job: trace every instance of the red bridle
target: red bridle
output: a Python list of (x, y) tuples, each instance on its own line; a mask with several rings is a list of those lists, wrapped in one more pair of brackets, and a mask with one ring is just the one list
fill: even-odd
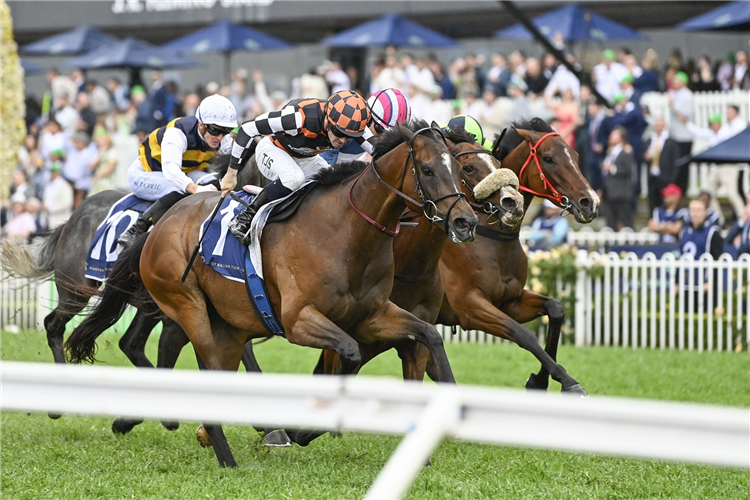
[(525, 169), (532, 159), (533, 158), (536, 164), (540, 178), (543, 181), (545, 190), (551, 191), (551, 195), (534, 191), (528, 187), (521, 185), (519, 189), (537, 196), (544, 197), (556, 202), (565, 208), (566, 203), (560, 194), (552, 185), (544, 174), (541, 167), (537, 153), (538, 148), (545, 139), (552, 136), (560, 136), (559, 132), (550, 132), (541, 137), (533, 146), (529, 140), (530, 154), (523, 165), (518, 177), (521, 181)]

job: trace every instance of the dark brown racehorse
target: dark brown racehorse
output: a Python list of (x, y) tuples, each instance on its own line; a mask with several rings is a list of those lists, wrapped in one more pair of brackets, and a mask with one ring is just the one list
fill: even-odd
[[(317, 176), (320, 185), (309, 194), (294, 217), (263, 229), (264, 277), (269, 297), (290, 343), (335, 351), (342, 360), (340, 373), (351, 373), (360, 363), (358, 343), (414, 338), (427, 345), (439, 381), (455, 381), (437, 329), (388, 301), (393, 282), (393, 234), (397, 230), (399, 217), (406, 207), (424, 212), (456, 242), (471, 242), (477, 218), (458, 185), (460, 166), (447, 149), (440, 132), (418, 121), (409, 128), (403, 125), (386, 132), (376, 147), (372, 167), (354, 163), (323, 171)], [(237, 370), (246, 340), (269, 336), (261, 320), (254, 313), (243, 284), (228, 281), (197, 259), (184, 283), (180, 279), (198, 237), (199, 223), (209, 215), (217, 200), (217, 195), (207, 194), (187, 197), (166, 214), (147, 237), (121, 256), (116, 267), (128, 265), (128, 257), (138, 257), (141, 280), (161, 310), (182, 327), (193, 345), (202, 369)], [(77, 335), (77, 329), (65, 345), (71, 361), (92, 360), (96, 339)], [(236, 466), (220, 425), (205, 425), (221, 465)], [(424, 204), (413, 201), (420, 196)]]
[[(510, 340), (534, 354), (543, 366), (538, 374), (532, 374), (526, 384), (527, 388), (547, 389), (549, 375), (562, 384), (562, 391), (586, 394), (582, 386), (555, 361), (560, 331), (564, 319), (563, 308), (559, 301), (524, 289), (527, 277), (527, 257), (518, 239), (520, 224), (510, 226), (484, 215), (477, 229), (478, 238), (471, 245), (444, 247), (439, 267), (445, 288), (445, 296), (436, 318), (437, 323), (479, 330)], [(577, 220), (583, 223), (591, 222), (598, 214), (599, 199), (579, 170), (577, 162), (578, 154), (543, 120), (535, 118), (528, 122), (515, 124), (495, 145), (493, 155), (518, 175), (526, 209), (534, 196), (543, 196), (574, 214)], [(387, 348), (396, 347), (402, 362), (405, 377), (422, 380), (427, 362), (428, 353), (412, 342), (402, 342), (363, 347), (368, 353), (362, 360), (370, 359)], [(396, 272), (407, 279), (395, 280), (391, 300), (410, 311), (412, 297), (428, 296), (432, 284), (429, 279), (418, 280), (419, 274), (410, 275), (407, 271)], [(545, 315), (549, 317), (546, 349), (541, 349), (535, 334), (520, 324)], [(397, 266), (402, 259), (399, 249), (408, 248), (413, 234), (405, 232), (397, 238), (394, 245)], [(319, 364), (317, 371), (331, 373), (336, 365), (331, 356), (327, 356), (325, 364)], [(424, 312), (414, 308), (415, 314)], [(431, 376), (435, 373), (428, 367)]]

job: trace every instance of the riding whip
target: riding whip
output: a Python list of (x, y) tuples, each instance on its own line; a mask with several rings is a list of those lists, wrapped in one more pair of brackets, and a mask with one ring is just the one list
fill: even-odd
[[(185, 270), (181, 278), (181, 281), (184, 282), (198, 254), (200, 246), (204, 237), (205, 237), (206, 231), (204, 231), (193, 250), (192, 254), (189, 260)], [(224, 199), (224, 196), (222, 195), (219, 200), (214, 209), (206, 227), (208, 229), (216, 215), (218, 213)]]

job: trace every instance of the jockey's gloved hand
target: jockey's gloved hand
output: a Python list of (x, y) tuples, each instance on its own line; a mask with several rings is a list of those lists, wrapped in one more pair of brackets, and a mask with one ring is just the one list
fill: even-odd
[(197, 193), (206, 192), (217, 191), (217, 188), (211, 184), (207, 184), (209, 185), (203, 185), (199, 186), (196, 190), (196, 195)]
[(237, 183), (237, 170), (230, 167), (224, 176), (221, 181), (221, 185), (222, 197), (225, 197), (228, 193), (234, 189)]

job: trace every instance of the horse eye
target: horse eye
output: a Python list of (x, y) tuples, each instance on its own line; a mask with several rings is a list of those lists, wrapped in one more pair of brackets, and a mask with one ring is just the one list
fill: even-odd
[(547, 155), (546, 154), (543, 158), (545, 162), (547, 162), (551, 163), (553, 161), (551, 156)]
[(470, 173), (474, 171), (474, 169), (472, 165), (467, 165), (463, 167), (463, 169), (466, 173)]
[(426, 175), (431, 176), (433, 175), (433, 171), (428, 167), (426, 166), (422, 166), (421, 168), (422, 172)]

